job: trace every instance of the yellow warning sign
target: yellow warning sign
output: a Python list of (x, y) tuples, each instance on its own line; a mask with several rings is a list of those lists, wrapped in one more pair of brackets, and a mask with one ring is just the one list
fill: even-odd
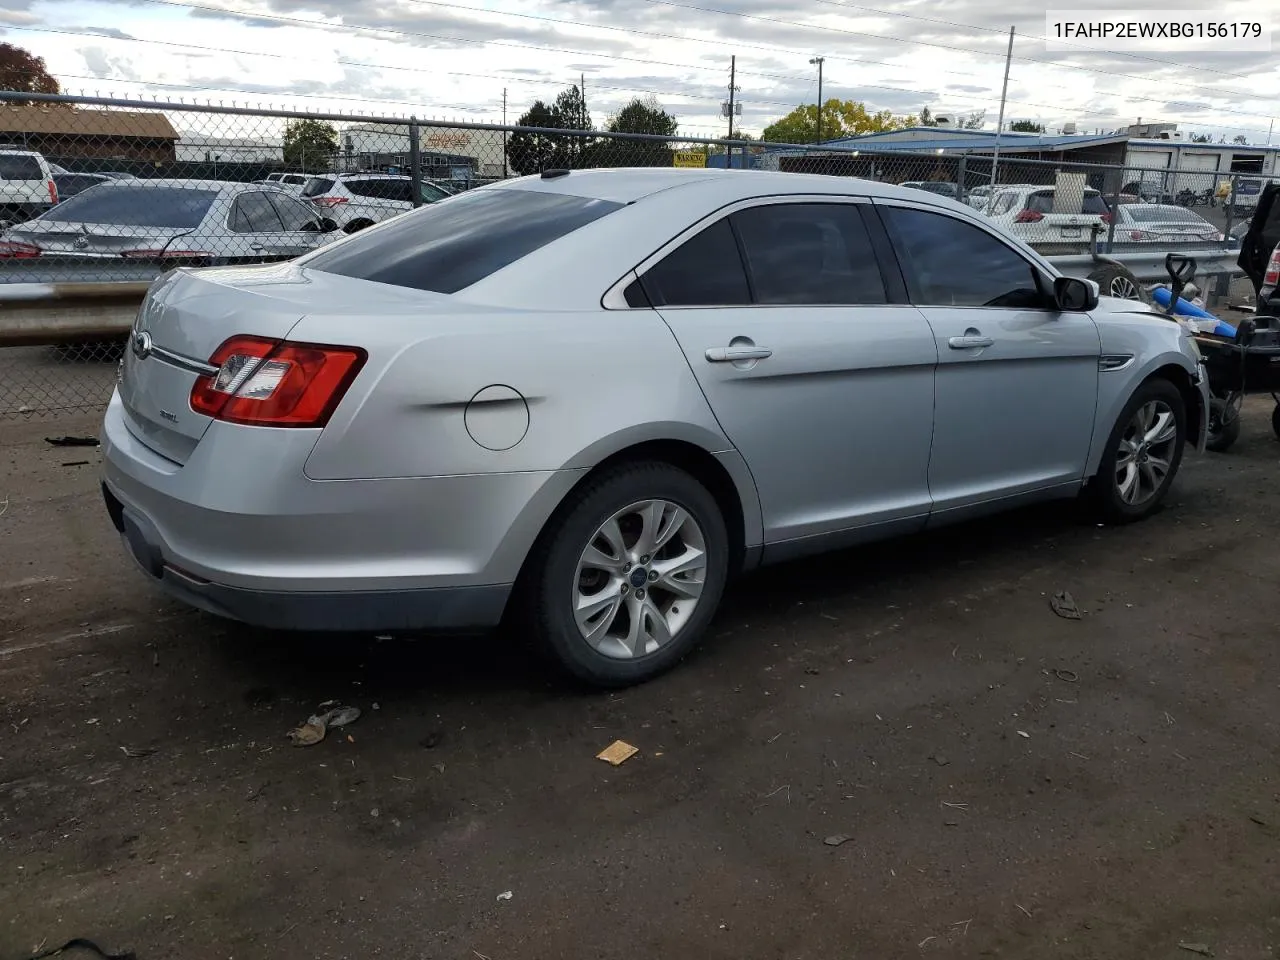
[(687, 168), (704, 168), (706, 165), (706, 154), (702, 152), (675, 152), (673, 156), (673, 166)]

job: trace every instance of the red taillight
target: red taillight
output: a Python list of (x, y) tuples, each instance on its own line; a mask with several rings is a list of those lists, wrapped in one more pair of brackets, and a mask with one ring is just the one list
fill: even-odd
[(314, 197), (310, 200), (315, 204), (327, 207), (333, 207), (341, 204), (345, 204), (349, 202), (347, 198), (343, 197), (322, 197)]
[(47, 185), (50, 201), (51, 203), (56, 205), (59, 201), (57, 187), (55, 182), (52, 178), (47, 181)]
[(1043, 220), (1044, 215), (1038, 211), (1030, 209), (1023, 209), (1016, 215), (1014, 223), (1033, 223)]
[(1280, 244), (1273, 251), (1265, 271), (1263, 282), (1263, 286), (1272, 289), (1280, 285)]
[(208, 361), (219, 368), (216, 375), (199, 377), (192, 389), (190, 404), (194, 411), (218, 420), (247, 425), (282, 427), (324, 427), (368, 356), (361, 348), (295, 343), (250, 336), (238, 336), (225, 341)]
[(1108, 212), (1100, 215), (1100, 220), (1106, 224), (1110, 224), (1112, 220), (1112, 215)]
[(1140, 230), (1132, 230), (1130, 233), (1130, 239), (1133, 241), (1141, 241), (1153, 239), (1153, 235), (1146, 231)]
[(42, 249), (34, 245), (13, 241), (1, 241), (0, 246), (0, 259), (28, 259), (40, 257), (42, 253)]
[(213, 253), (206, 251), (179, 249), (181, 250), (157, 249), (140, 249), (120, 252), (121, 257), (128, 259), (202, 260), (213, 257)]

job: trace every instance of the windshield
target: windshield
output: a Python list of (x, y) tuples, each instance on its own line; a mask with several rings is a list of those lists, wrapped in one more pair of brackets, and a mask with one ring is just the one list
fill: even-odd
[(309, 179), (303, 188), (302, 193), (303, 197), (311, 197), (320, 196), (326, 193), (332, 189), (334, 185), (334, 180), (329, 178), (320, 178), (318, 177)]
[(623, 206), (618, 203), (558, 194), (510, 189), (472, 191), (422, 208), (303, 258), (300, 263), (310, 268), (349, 277), (446, 294), (454, 293), (577, 229)]
[(95, 186), (54, 207), (39, 218), (43, 222), (78, 222), (149, 227), (191, 229), (200, 224), (218, 194), (217, 190), (159, 186), (116, 182)]
[(34, 156), (27, 154), (14, 154), (0, 154), (0, 179), (13, 180), (43, 180), (43, 175), (40, 164)]

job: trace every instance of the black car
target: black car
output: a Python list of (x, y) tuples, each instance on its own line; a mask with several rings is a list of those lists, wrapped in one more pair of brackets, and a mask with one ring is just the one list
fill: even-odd
[(1273, 277), (1269, 284), (1267, 278), (1269, 264), (1280, 257), (1280, 186), (1269, 182), (1262, 191), (1247, 230), (1242, 239), (1238, 264), (1253, 284), (1256, 296), (1256, 313), (1260, 316), (1280, 317), (1280, 288)]

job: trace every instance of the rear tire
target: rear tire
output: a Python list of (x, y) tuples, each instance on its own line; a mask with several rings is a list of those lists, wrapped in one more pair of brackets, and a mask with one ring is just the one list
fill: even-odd
[(573, 678), (595, 687), (616, 688), (646, 681), (671, 668), (694, 649), (716, 611), (726, 583), (730, 545), (725, 523), (715, 498), (691, 474), (660, 461), (621, 464), (589, 480), (550, 520), (522, 578), (519, 609), (539, 648)]
[(1180, 391), (1170, 381), (1154, 377), (1140, 385), (1124, 408), (1110, 435), (1097, 473), (1090, 482), (1089, 489), (1094, 506), (1103, 519), (1116, 524), (1146, 519), (1159, 509), (1177, 472), (1184, 450), (1186, 434), (1185, 406)]
[[(1213, 452), (1226, 452), (1238, 439), (1241, 427), (1239, 412), (1232, 413), (1224, 400), (1213, 398), (1210, 402), (1206, 449)], [(1273, 415), (1273, 428), (1276, 424), (1276, 417)]]
[(342, 230), (347, 234), (353, 234), (374, 225), (372, 221), (366, 220), (357, 220), (345, 226)]

